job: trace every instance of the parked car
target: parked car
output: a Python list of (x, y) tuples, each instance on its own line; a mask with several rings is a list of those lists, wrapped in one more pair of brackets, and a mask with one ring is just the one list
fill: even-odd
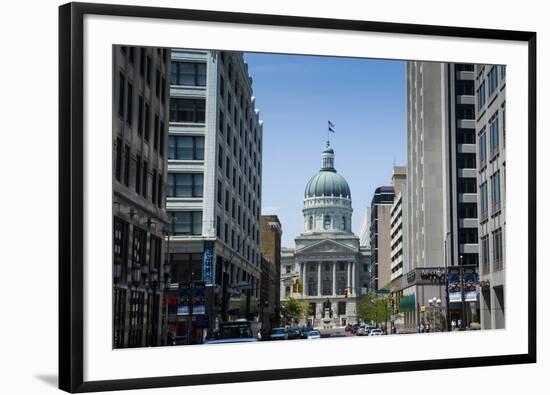
[(368, 334), (368, 330), (366, 326), (365, 325), (361, 325), (357, 328), (356, 333), (356, 335), (359, 336), (367, 336)]
[(376, 328), (371, 330), (369, 335), (372, 336), (379, 336), (383, 335), (383, 331), (379, 328)]
[(351, 324), (347, 324), (345, 327), (345, 331), (347, 332), (351, 332), (353, 327)]
[(270, 340), (287, 340), (288, 338), (288, 334), (286, 330), (287, 329), (280, 327), (282, 328), (275, 328), (271, 330), (270, 336)]
[(307, 339), (320, 339), (321, 337), (320, 332), (316, 330), (312, 330), (312, 331), (307, 332)]
[(307, 333), (314, 330), (314, 328), (309, 326), (304, 326), (300, 328), (301, 334), (301, 338), (303, 339), (307, 339)]
[(302, 332), (300, 327), (292, 327), (288, 329), (287, 333), (287, 337), (289, 340), (294, 339), (301, 339), (302, 337)]
[(351, 333), (352, 332), (353, 334), (357, 334), (356, 333), (360, 325), (358, 324), (354, 324), (352, 327)]

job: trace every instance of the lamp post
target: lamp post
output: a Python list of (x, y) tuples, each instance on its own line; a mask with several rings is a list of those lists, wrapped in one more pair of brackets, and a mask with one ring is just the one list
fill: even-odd
[(445, 255), (444, 259), (445, 271), (445, 303), (445, 321), (446, 331), (449, 331), (450, 316), (449, 305), (449, 300), (448, 277), (448, 262), (447, 243), (447, 239), (451, 232), (447, 232), (445, 236), (444, 243), (444, 255)]

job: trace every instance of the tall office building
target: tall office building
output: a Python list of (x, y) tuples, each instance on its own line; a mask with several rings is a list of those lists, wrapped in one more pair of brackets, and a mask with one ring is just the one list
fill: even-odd
[(506, 66), (486, 65), (475, 65), (477, 117), (476, 126), (478, 150), (478, 170), (479, 206), (480, 272), (481, 288), (480, 297), (481, 329), (504, 328), (505, 306), (504, 300), (505, 248), (505, 238), (506, 218), (505, 213), (506, 201), (505, 196), (506, 160), (505, 144), (506, 126), (505, 78)]
[(261, 272), (260, 233), (262, 139), (262, 125), (253, 95), (251, 78), (242, 53), (199, 50), (173, 49), (171, 53), (170, 112), (168, 155), (167, 210), (171, 226), (169, 260), (171, 264), (172, 280), (180, 287), (193, 288), (190, 293), (194, 310), (192, 315), (186, 306), (169, 306), (169, 329), (178, 336), (190, 336), (189, 342), (197, 341), (209, 331), (216, 330), (220, 321), (241, 318), (252, 319), (252, 315), (257, 314)]
[(390, 211), (391, 243), (391, 275), (390, 280), (393, 281), (407, 272), (409, 267), (407, 253), (407, 221), (408, 219), (406, 201), (407, 203), (406, 190), (406, 166), (394, 166), (392, 178), (392, 185), (394, 189), (394, 200)]
[(376, 189), (373, 196), (371, 204), (371, 224), (370, 231), (371, 259), (369, 265), (369, 290), (374, 292), (388, 285), (391, 280), (391, 210), (394, 199), (394, 188), (391, 186), (381, 186)]
[(365, 210), (360, 228), (359, 233), (360, 242), (360, 246), (368, 248), (370, 248), (370, 228), (371, 212), (371, 208), (366, 206)]
[(166, 174), (166, 151), (168, 116), (168, 91), (166, 82), (170, 74), (169, 51), (164, 49), (116, 46), (113, 49), (113, 78), (114, 84), (112, 126), (113, 154), (113, 348), (152, 346), (159, 345), (162, 331), (161, 318), (161, 306), (165, 278), (163, 262), (163, 236), (166, 220), (164, 197)]
[[(423, 317), (418, 306), (427, 306), (430, 298), (436, 297), (442, 300), (443, 313), (446, 307), (445, 266), (449, 267), (451, 278), (475, 278), (478, 265), (477, 167), (476, 158), (474, 87), (474, 65), (427, 62), (407, 62), (407, 174), (408, 252), (411, 268), (401, 284), (401, 295), (404, 300), (403, 307), (414, 316), (408, 323), (418, 325)], [(475, 290), (458, 296), (453, 292), (449, 301), (449, 320), (460, 321), (465, 324), (479, 319)]]

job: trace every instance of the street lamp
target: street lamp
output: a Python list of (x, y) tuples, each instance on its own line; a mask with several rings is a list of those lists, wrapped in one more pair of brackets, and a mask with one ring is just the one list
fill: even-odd
[(447, 232), (445, 236), (444, 243), (444, 252), (445, 256), (444, 260), (445, 268), (445, 286), (446, 294), (445, 292), (446, 297), (445, 300), (446, 304), (445, 309), (445, 321), (446, 331), (449, 331), (450, 316), (449, 305), (449, 298), (448, 271), (448, 262), (447, 243), (447, 239), (451, 232)]

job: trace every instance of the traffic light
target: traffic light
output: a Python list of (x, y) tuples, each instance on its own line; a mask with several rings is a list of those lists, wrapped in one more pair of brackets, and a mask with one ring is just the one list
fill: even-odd
[(348, 297), (349, 289), (347, 286), (345, 289), (344, 287), (344, 295), (346, 299)]

